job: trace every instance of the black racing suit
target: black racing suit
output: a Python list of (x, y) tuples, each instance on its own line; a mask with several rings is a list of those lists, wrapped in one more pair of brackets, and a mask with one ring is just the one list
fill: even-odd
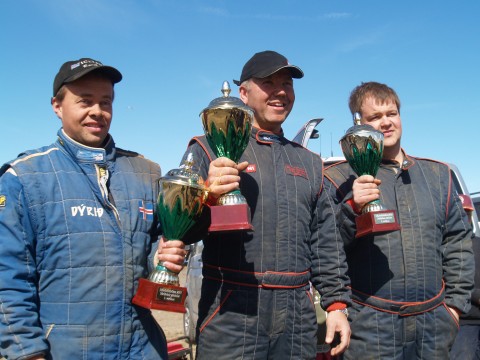
[(353, 304), (350, 314), (352, 335), (350, 345), (345, 354), (345, 359), (448, 359), (448, 353), (458, 329), (458, 324), (447, 307), (453, 307), (465, 313), (470, 309), (470, 295), (473, 285), (474, 266), (471, 242), (471, 228), (453, 184), (449, 167), (445, 164), (430, 160), (406, 156), (402, 166), (395, 162), (382, 162), (376, 177), (382, 181), (380, 185), (381, 201), (385, 207), (396, 211), (401, 230), (365, 236), (355, 239), (355, 214), (348, 201), (352, 196), (352, 184), (357, 176), (345, 161), (325, 169), (327, 180), (324, 186), (340, 204), (339, 224), (344, 241), (351, 283)]
[[(322, 304), (324, 308), (335, 302), (350, 304), (347, 271), (343, 244), (336, 229), (332, 200), (323, 189), (323, 171), (321, 158), (301, 146), (275, 134), (254, 128), (248, 145), (240, 161), (248, 161), (249, 167), (241, 175), (240, 188), (251, 210), (254, 232), (240, 231), (207, 234), (195, 229), (196, 238), (204, 236), (202, 292), (199, 307), (199, 319), (197, 329), (198, 359), (314, 359), (316, 355), (316, 337), (317, 325), (314, 307), (309, 289), (311, 281), (322, 296)], [(192, 152), (203, 177), (207, 177), (209, 164), (215, 157), (204, 136), (192, 139), (185, 155)], [(210, 225), (208, 210), (202, 226)]]

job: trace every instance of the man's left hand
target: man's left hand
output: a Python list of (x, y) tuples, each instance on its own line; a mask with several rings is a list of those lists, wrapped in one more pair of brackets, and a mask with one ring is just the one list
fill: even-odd
[(326, 323), (327, 329), (325, 341), (327, 344), (331, 344), (333, 341), (336, 332), (340, 335), (340, 343), (331, 350), (331, 355), (333, 356), (341, 354), (347, 349), (349, 345), (351, 332), (347, 317), (346, 315), (339, 311), (332, 311), (328, 313)]
[(452, 307), (448, 307), (448, 308), (452, 314), (452, 317), (453, 315), (458, 323), (459, 321), (460, 313), (457, 309)]

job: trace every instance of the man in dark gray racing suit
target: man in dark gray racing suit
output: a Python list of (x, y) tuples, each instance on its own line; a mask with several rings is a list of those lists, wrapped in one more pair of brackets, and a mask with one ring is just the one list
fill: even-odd
[[(408, 156), (400, 146), (402, 127), (400, 116), (400, 102), (394, 90), (383, 84), (368, 82), (355, 88), (350, 98), (351, 113), (360, 113), (362, 124), (369, 124), (384, 134), (384, 149), (382, 162), (375, 179), (370, 175), (357, 176), (346, 161), (325, 169), (327, 180), (325, 187), (341, 205), (339, 224), (344, 242), (351, 282), (353, 303), (350, 313), (352, 333), (349, 349), (344, 354), (345, 359), (359, 360), (366, 359), (447, 359), (458, 329), (458, 314), (469, 311), (474, 267), (471, 243), (471, 228), (453, 184), (449, 167), (445, 164), (432, 160)], [(396, 211), (401, 230), (370, 234), (355, 239), (355, 220), (366, 203), (380, 198), (386, 208)]]
[(317, 323), (310, 287), (310, 281), (321, 294), (323, 307), (329, 311), (327, 341), (331, 343), (335, 333), (340, 333), (341, 343), (332, 350), (333, 354), (340, 353), (348, 346), (350, 331), (344, 311), (349, 303), (348, 278), (342, 242), (336, 229), (332, 200), (323, 189), (323, 171), (321, 157), (286, 139), (281, 128), (294, 103), (293, 78), (301, 78), (304, 74), (298, 67), (290, 65), (285, 57), (273, 51), (265, 51), (254, 55), (244, 66), (239, 84), (240, 98), (255, 111), (253, 132), (239, 165), (224, 157), (216, 158), (204, 136), (192, 139), (186, 153), (193, 153), (204, 177), (210, 185), (211, 196), (216, 197), (239, 186), (251, 209), (253, 232), (239, 231), (205, 234), (203, 256), (203, 281), (197, 331), (197, 359), (314, 359), (316, 355), (316, 339)]

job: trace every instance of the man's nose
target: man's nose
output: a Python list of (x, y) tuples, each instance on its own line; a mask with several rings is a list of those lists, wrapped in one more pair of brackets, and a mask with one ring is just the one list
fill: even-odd
[(387, 115), (383, 115), (381, 118), (381, 125), (383, 126), (387, 126), (391, 125), (391, 121), (389, 117)]
[(277, 95), (286, 95), (287, 92), (284, 86), (280, 85), (279, 85), (275, 87), (274, 92)]
[(90, 115), (98, 116), (102, 116), (102, 109), (100, 105), (100, 104), (96, 103), (98, 104), (93, 104), (90, 109)]

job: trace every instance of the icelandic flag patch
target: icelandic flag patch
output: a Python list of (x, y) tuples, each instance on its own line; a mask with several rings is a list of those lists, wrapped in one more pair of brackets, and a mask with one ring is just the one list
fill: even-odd
[(142, 201), (141, 199), (139, 202), (139, 211), (141, 215), (142, 213), (143, 220), (153, 220), (153, 204), (151, 203), (144, 203), (143, 199)]

